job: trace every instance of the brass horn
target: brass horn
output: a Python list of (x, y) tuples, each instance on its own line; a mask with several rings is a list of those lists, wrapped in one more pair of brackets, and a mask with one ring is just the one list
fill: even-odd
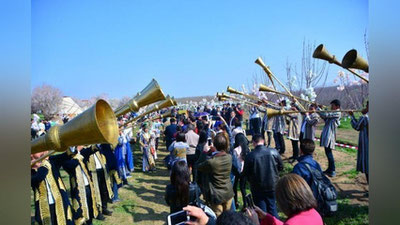
[(115, 113), (116, 117), (118, 117), (125, 114), (130, 111), (136, 112), (140, 109), (139, 108), (153, 103), (158, 101), (165, 100), (166, 98), (161, 88), (158, 83), (155, 79), (151, 79), (153, 80), (140, 92), (126, 104), (117, 109)]
[(257, 96), (244, 93), (245, 92), (241, 92), (229, 86), (227, 88), (227, 92), (235, 94), (241, 95), (245, 97), (249, 98), (256, 101), (260, 101), (260, 100)]
[[(283, 110), (279, 110), (268, 108), (267, 109), (267, 114), (268, 118), (280, 115), (283, 115), (295, 113), (304, 113), (308, 112), (309, 113), (314, 112), (310, 110), (304, 111), (297, 111), (287, 110), (289, 111)], [(324, 110), (322, 111), (316, 111), (317, 113), (320, 112), (351, 112), (349, 111), (356, 112), (360, 112), (363, 110)]]
[(353, 68), (362, 70), (368, 73), (369, 71), (369, 66), (367, 61), (360, 56), (354, 48), (346, 53), (342, 60), (342, 64), (344, 68), (348, 69), (349, 68)]
[[(329, 63), (333, 63), (347, 70), (356, 76), (368, 83), (370, 81), (352, 70), (348, 69), (351, 68), (356, 68), (360, 67), (360, 69), (362, 69), (367, 72), (368, 70), (368, 65), (365, 60), (364, 61), (361, 57), (357, 57), (357, 52), (355, 52), (349, 51), (343, 59), (342, 62), (346, 58), (346, 66), (339, 62), (334, 55), (330, 55), (328, 51), (326, 49), (323, 44), (320, 44), (315, 50), (313, 54), (313, 57), (328, 61)], [(349, 56), (347, 57), (346, 57), (348, 53), (351, 52)], [(353, 65), (354, 62), (357, 65)], [(356, 67), (351, 67), (353, 66), (358, 66)], [(348, 58), (349, 60), (348, 62), (347, 60)]]
[(337, 60), (335, 56), (330, 54), (327, 50), (323, 44), (321, 44), (314, 50), (313, 57), (316, 58), (317, 58), (328, 61), (329, 63), (333, 63), (339, 66), (342, 66), (340, 62)]
[(108, 103), (105, 101), (100, 99), (92, 106), (62, 126), (52, 126), (46, 135), (39, 137), (31, 142), (31, 154), (37, 153), (48, 150), (65, 151), (68, 147), (73, 146), (94, 144), (101, 143), (109, 143), (116, 147), (118, 140), (118, 127), (115, 119), (115, 115)]
[(174, 100), (170, 97), (168, 96), (167, 95), (166, 100), (160, 102), (159, 104), (155, 105), (150, 109), (136, 117), (126, 122), (122, 125), (119, 127), (122, 127), (129, 123), (134, 122), (153, 112), (157, 111), (161, 109), (176, 105)]

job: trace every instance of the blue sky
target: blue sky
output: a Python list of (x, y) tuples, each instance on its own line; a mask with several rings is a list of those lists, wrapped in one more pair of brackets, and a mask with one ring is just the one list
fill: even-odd
[[(176, 97), (210, 95), (225, 89), (227, 85), (238, 88), (256, 73), (260, 73), (260, 67), (253, 62), (258, 56), (262, 56), (265, 62), (282, 82), (286, 80), (285, 64), (287, 59), (300, 68), (303, 38), (317, 44), (324, 43), (330, 52), (336, 55), (340, 61), (347, 51), (355, 47), (365, 59), (364, 34), (368, 27), (368, 1), (360, 0), (346, 0), (328, 1), (314, 0), (292, 1), (119, 1), (54, 1), (34, 0), (32, 4), (31, 83), (33, 88), (44, 83), (60, 88), (65, 95), (74, 96), (85, 99), (105, 92), (112, 98), (132, 96), (142, 89), (154, 78), (159, 82), (165, 92)], [(330, 64), (329, 82), (331, 83), (340, 68)]]

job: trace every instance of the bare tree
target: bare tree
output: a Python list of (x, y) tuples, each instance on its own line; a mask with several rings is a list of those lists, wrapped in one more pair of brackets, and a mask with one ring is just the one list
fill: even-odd
[[(324, 87), (327, 79), (328, 71), (326, 62), (319, 59), (313, 58), (312, 55), (316, 47), (315, 42), (313, 45), (308, 41), (303, 40), (302, 62), (300, 74), (296, 70), (296, 74), (300, 75), (301, 82), (300, 91), (303, 91), (303, 87), (306, 89), (312, 87)], [(323, 82), (321, 86), (320, 84), (321, 80)], [(322, 88), (320, 91), (324, 90)]]
[(34, 113), (40, 112), (44, 115), (45, 119), (50, 119), (56, 114), (60, 111), (63, 97), (63, 95), (60, 89), (54, 87), (49, 85), (44, 84), (41, 86), (35, 87), (32, 92), (31, 101), (31, 111)]

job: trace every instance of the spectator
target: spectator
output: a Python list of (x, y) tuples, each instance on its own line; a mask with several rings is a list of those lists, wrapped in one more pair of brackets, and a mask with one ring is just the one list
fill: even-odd
[(189, 170), (192, 171), (192, 168), (194, 164), (197, 160), (196, 154), (196, 147), (199, 141), (199, 135), (194, 132), (195, 127), (194, 126), (194, 125), (190, 123), (190, 124), (187, 125), (187, 132), (185, 135), (186, 142), (189, 146), (188, 150), (186, 154), (187, 162), (188, 162)]
[[(233, 190), (234, 188), (234, 198), (237, 209), (239, 206), (238, 204), (237, 187), (239, 183), (240, 190), (242, 194), (242, 198), (246, 194), (245, 190), (246, 186), (246, 177), (242, 175), (244, 165), (244, 161), (247, 155), (250, 151), (248, 145), (249, 144), (247, 139), (243, 133), (240, 133), (235, 136), (235, 142), (234, 146), (233, 153), (238, 161), (239, 168), (239, 173), (236, 177), (235, 175)], [(244, 204), (244, 208), (246, 207)]]
[(185, 135), (183, 132), (179, 132), (176, 137), (176, 141), (170, 145), (169, 150), (172, 156), (173, 161), (174, 161), (172, 165), (177, 161), (182, 160), (186, 162), (187, 162), (186, 155), (187, 152), (189, 148), (188, 144), (186, 142)]
[[(323, 225), (323, 221), (319, 213), (315, 210), (317, 203), (309, 186), (301, 177), (296, 174), (287, 174), (279, 180), (276, 186), (276, 197), (278, 206), (288, 218), (284, 223), (272, 215), (266, 213), (256, 206), (255, 210), (247, 209), (248, 214), (255, 224), (268, 225), (301, 225), (305, 224), (310, 225)], [(260, 218), (261, 223), (258, 222)]]
[(298, 162), (294, 167), (292, 173), (298, 174), (300, 176), (308, 183), (311, 188), (312, 182), (312, 178), (311, 174), (306, 165), (307, 164), (311, 167), (321, 172), (322, 174), (322, 171), (320, 165), (313, 158), (313, 153), (315, 149), (315, 144), (313, 140), (307, 139), (303, 139), (303, 141), (300, 145), (301, 156), (298, 158)]
[(204, 157), (205, 153), (201, 155), (198, 161), (198, 170), (202, 172), (204, 177), (206, 175), (209, 181), (204, 186), (204, 190), (203, 194), (207, 204), (214, 211), (217, 216), (221, 214), (224, 211), (230, 210), (233, 198), (233, 191), (232, 184), (230, 179), (230, 175), (232, 166), (232, 156), (228, 152), (228, 141), (224, 134), (217, 134), (215, 138), (213, 143), (216, 150), (212, 152), (208, 157)]
[(283, 169), (283, 163), (281, 158), (277, 150), (272, 148), (268, 148), (264, 146), (264, 140), (261, 134), (257, 134), (253, 136), (252, 142), (254, 147), (254, 150), (246, 156), (243, 172), (243, 176), (245, 176), (249, 182), (251, 191), (254, 201), (255, 205), (259, 207), (265, 212), (267, 212), (278, 218), (278, 215), (275, 202), (275, 185), (279, 178), (279, 173), (277, 173)]
[(172, 143), (174, 139), (173, 137), (176, 132), (177, 127), (175, 118), (170, 118), (170, 125), (167, 126), (164, 132), (166, 144), (166, 145), (167, 150)]
[(190, 173), (187, 166), (186, 162), (182, 161), (178, 161), (173, 165), (170, 178), (171, 184), (167, 185), (165, 198), (166, 202), (170, 207), (170, 213), (181, 211), (183, 207), (184, 207), (190, 203), (193, 203), (199, 196), (201, 192), (199, 188), (196, 183), (190, 183)]

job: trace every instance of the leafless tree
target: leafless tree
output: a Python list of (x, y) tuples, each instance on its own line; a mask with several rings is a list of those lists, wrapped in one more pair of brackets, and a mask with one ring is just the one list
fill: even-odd
[(41, 86), (35, 87), (32, 92), (31, 101), (31, 112), (36, 113), (40, 112), (44, 115), (45, 119), (50, 119), (56, 114), (60, 111), (63, 95), (60, 89), (54, 87), (46, 84), (44, 84)]
[[(295, 71), (297, 77), (300, 77), (300, 86), (299, 88), (301, 93), (305, 89), (312, 87), (322, 87), (317, 95), (318, 96), (325, 86), (327, 78), (328, 72), (328, 65), (325, 61), (311, 57), (316, 47), (315, 43), (311, 44), (310, 41), (303, 40), (302, 63), (300, 72), (299, 73), (296, 68)], [(320, 83), (322, 80), (322, 84)]]

